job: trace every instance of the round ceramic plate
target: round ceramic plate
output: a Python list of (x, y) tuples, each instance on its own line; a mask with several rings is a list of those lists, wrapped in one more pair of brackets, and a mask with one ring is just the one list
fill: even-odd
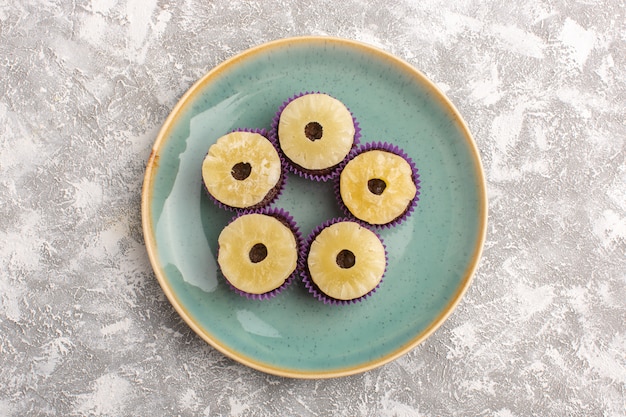
[[(486, 195), (481, 163), (472, 137), (457, 110), (429, 80), (408, 64), (381, 50), (356, 42), (331, 38), (304, 37), (276, 41), (250, 49), (217, 66), (191, 87), (174, 108), (157, 137), (145, 174), (142, 201), (142, 215), (146, 246), (158, 281), (176, 310), (194, 331), (222, 353), (248, 366), (271, 374), (303, 378), (335, 377), (366, 371), (400, 357), (429, 336), (449, 315), (467, 289), (481, 253), (486, 229)], [(315, 300), (299, 281), (270, 301), (247, 300), (232, 291), (219, 273), (216, 259), (218, 234), (234, 214), (219, 208), (202, 192), (201, 165), (208, 148), (219, 137), (236, 128), (269, 128), (273, 117), (282, 102), (300, 91), (324, 91), (344, 102), (358, 120), (362, 129), (361, 143), (384, 140), (399, 145), (415, 161), (421, 177), (421, 195), (416, 210), (408, 220), (394, 228), (380, 231), (389, 255), (386, 275), (378, 291), (364, 302), (343, 306), (329, 306)], [(290, 211), (304, 236), (323, 221), (342, 215), (334, 197), (332, 184), (315, 182), (290, 175), (284, 192), (273, 205)]]

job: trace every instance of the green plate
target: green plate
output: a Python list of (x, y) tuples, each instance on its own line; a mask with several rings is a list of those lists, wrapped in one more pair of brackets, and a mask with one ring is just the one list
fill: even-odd
[[(472, 137), (457, 110), (433, 84), (410, 65), (378, 49), (352, 41), (322, 37), (307, 37), (279, 40), (250, 49), (217, 66), (196, 83), (176, 105), (158, 135), (146, 170), (142, 199), (143, 226), (148, 253), (158, 281), (176, 310), (194, 331), (220, 352), (250, 367), (276, 375), (303, 378), (335, 377), (362, 372), (386, 363), (409, 351), (432, 333), (454, 309), (467, 288), (479, 259), (485, 236), (487, 212), (485, 185), (480, 159)], [(270, 301), (251, 301), (232, 292), (217, 269), (217, 236), (234, 214), (215, 206), (201, 189), (201, 163), (210, 145), (223, 134), (240, 127), (269, 129), (272, 119), (280, 104), (297, 92), (323, 91), (343, 101), (361, 124), (362, 142), (389, 141), (403, 148), (416, 163), (421, 179), (421, 198), (413, 215), (398, 227), (380, 231), (390, 257), (385, 278), (375, 294), (361, 303), (344, 306), (328, 306), (313, 298), (299, 281)], [(341, 214), (330, 183), (316, 183), (290, 174), (285, 191), (273, 205), (290, 211), (305, 237), (316, 225)]]

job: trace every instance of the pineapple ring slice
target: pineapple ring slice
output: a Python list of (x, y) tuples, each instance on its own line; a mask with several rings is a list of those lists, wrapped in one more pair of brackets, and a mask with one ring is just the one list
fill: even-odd
[(263, 294), (274, 290), (282, 285), (296, 269), (298, 254), (298, 244), (292, 230), (275, 217), (265, 214), (253, 213), (239, 216), (225, 227), (221, 232), (218, 238), (218, 263), (225, 278), (236, 288), (249, 294)]
[(381, 241), (375, 233), (355, 222), (349, 221), (341, 221), (324, 228), (315, 238), (311, 244), (307, 260), (308, 271), (311, 279), (320, 290), (329, 297), (340, 300), (351, 300), (364, 296), (375, 288), (380, 283), (386, 268), (386, 258), (385, 249)]
[[(275, 147), (267, 138), (258, 133), (236, 131), (220, 137), (210, 148), (202, 164), (202, 175), (204, 183), (209, 193), (216, 199), (226, 205), (237, 208), (248, 208), (263, 202), (271, 191), (278, 185), (281, 177), (281, 160)], [(242, 172), (236, 169), (240, 167), (244, 168)]]
[(342, 162), (352, 148), (356, 131), (351, 113), (342, 102), (326, 94), (310, 93), (297, 98), (288, 103), (280, 115), (277, 132), (280, 146), (286, 157), (303, 169), (317, 171), (332, 167)]
[(413, 178), (413, 172), (409, 163), (402, 157), (391, 152), (380, 150), (369, 150), (358, 155), (348, 162), (340, 174), (340, 196), (347, 209), (357, 218), (374, 225), (381, 225), (390, 223), (404, 214), (417, 193), (417, 188)]

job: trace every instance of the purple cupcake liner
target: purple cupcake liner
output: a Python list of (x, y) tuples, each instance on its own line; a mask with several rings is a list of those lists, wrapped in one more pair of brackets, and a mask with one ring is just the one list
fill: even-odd
[(256, 210), (266, 208), (278, 199), (283, 192), (285, 188), (287, 180), (287, 167), (288, 165), (282, 153), (279, 148), (276, 138), (271, 137), (266, 129), (258, 128), (238, 128), (226, 133), (241, 132), (256, 133), (261, 135), (268, 139), (273, 146), (277, 151), (281, 165), (281, 174), (278, 182), (276, 186), (277, 188), (275, 193), (271, 198), (265, 199), (253, 206), (241, 208), (228, 205), (220, 201), (209, 192), (203, 180), (201, 181), (205, 193), (215, 205), (222, 209), (234, 212), (240, 213), (246, 210)]
[[(294, 270), (284, 282), (283, 284), (273, 290), (260, 294), (254, 294), (243, 291), (237, 288), (222, 274), (229, 288), (239, 295), (254, 300), (268, 300), (275, 297), (291, 285), (297, 275), (299, 275), (300, 263), (300, 258), (303, 251), (304, 241), (301, 233), (292, 215), (287, 211), (281, 208), (263, 208), (265, 209), (248, 210), (244, 210), (233, 217), (228, 224), (243, 216), (251, 214), (264, 214), (274, 217), (280, 221), (291, 230), (295, 237), (298, 255), (298, 259)], [(219, 255), (219, 246), (218, 253)]]
[[(275, 115), (271, 124), (270, 135), (276, 145), (280, 155), (287, 162), (287, 170), (301, 177), (315, 181), (327, 181), (333, 179), (339, 175), (340, 169), (343, 161), (337, 165), (333, 167), (327, 172), (322, 173), (310, 172), (299, 166), (288, 158), (281, 149), (278, 137), (278, 126), (281, 115), (286, 106), (294, 100), (308, 94), (326, 94), (334, 98), (336, 98), (328, 93), (309, 91), (299, 93), (291, 97), (282, 103)], [(355, 133), (351, 151), (355, 149), (360, 143), (361, 129), (358, 121), (348, 107), (350, 112), (355, 129)]]
[[(341, 210), (352, 220), (357, 222), (367, 227), (387, 228), (391, 228), (399, 225), (407, 219), (414, 211), (419, 200), (421, 185), (420, 177), (416, 166), (414, 162), (405, 151), (396, 145), (386, 142), (371, 142), (363, 145), (356, 149), (354, 149), (341, 166), (338, 175), (334, 184), (334, 193)], [(343, 201), (340, 191), (340, 181), (341, 173), (347, 164), (358, 155), (372, 150), (380, 150), (389, 152), (401, 157), (407, 161), (411, 168), (413, 181), (416, 187), (416, 194), (402, 214), (390, 222), (383, 224), (372, 224), (355, 216), (348, 208)]]
[(388, 255), (386, 246), (380, 235), (368, 227), (350, 218), (333, 218), (317, 226), (308, 236), (304, 244), (302, 254), (299, 258), (300, 260), (300, 275), (306, 289), (317, 299), (325, 304), (334, 305), (346, 305), (358, 303), (370, 297), (375, 293), (382, 283), (386, 272), (386, 268), (378, 284), (374, 288), (364, 295), (354, 299), (346, 300), (342, 300), (331, 297), (324, 293), (319, 288), (312, 280), (307, 264), (307, 260), (311, 245), (317, 236), (326, 228), (336, 223), (345, 221), (357, 223), (371, 231), (376, 235), (382, 244), (385, 251), (385, 260), (388, 264)]

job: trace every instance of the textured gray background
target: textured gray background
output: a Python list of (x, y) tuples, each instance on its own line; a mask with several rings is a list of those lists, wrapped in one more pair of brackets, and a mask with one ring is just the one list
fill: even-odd
[[(373, 0), (322, 1), (310, 6), (305, 1), (143, 0), (1, 0), (0, 15), (0, 415), (172, 415), (429, 416), (624, 415), (626, 396), (626, 61), (626, 12), (623, 0), (529, 0), (519, 7), (499, 1)], [(140, 195), (145, 164), (159, 128), (180, 96), (210, 68), (239, 51), (276, 38), (307, 34), (339, 36), (367, 42), (407, 60), (438, 84), (464, 114), (480, 150), (488, 180), (490, 218), (485, 252), (473, 284), (457, 310), (431, 338), (402, 358), (370, 372), (337, 380), (301, 381), (265, 375), (227, 359), (191, 332), (166, 300), (152, 272), (143, 243), (140, 216)]]

